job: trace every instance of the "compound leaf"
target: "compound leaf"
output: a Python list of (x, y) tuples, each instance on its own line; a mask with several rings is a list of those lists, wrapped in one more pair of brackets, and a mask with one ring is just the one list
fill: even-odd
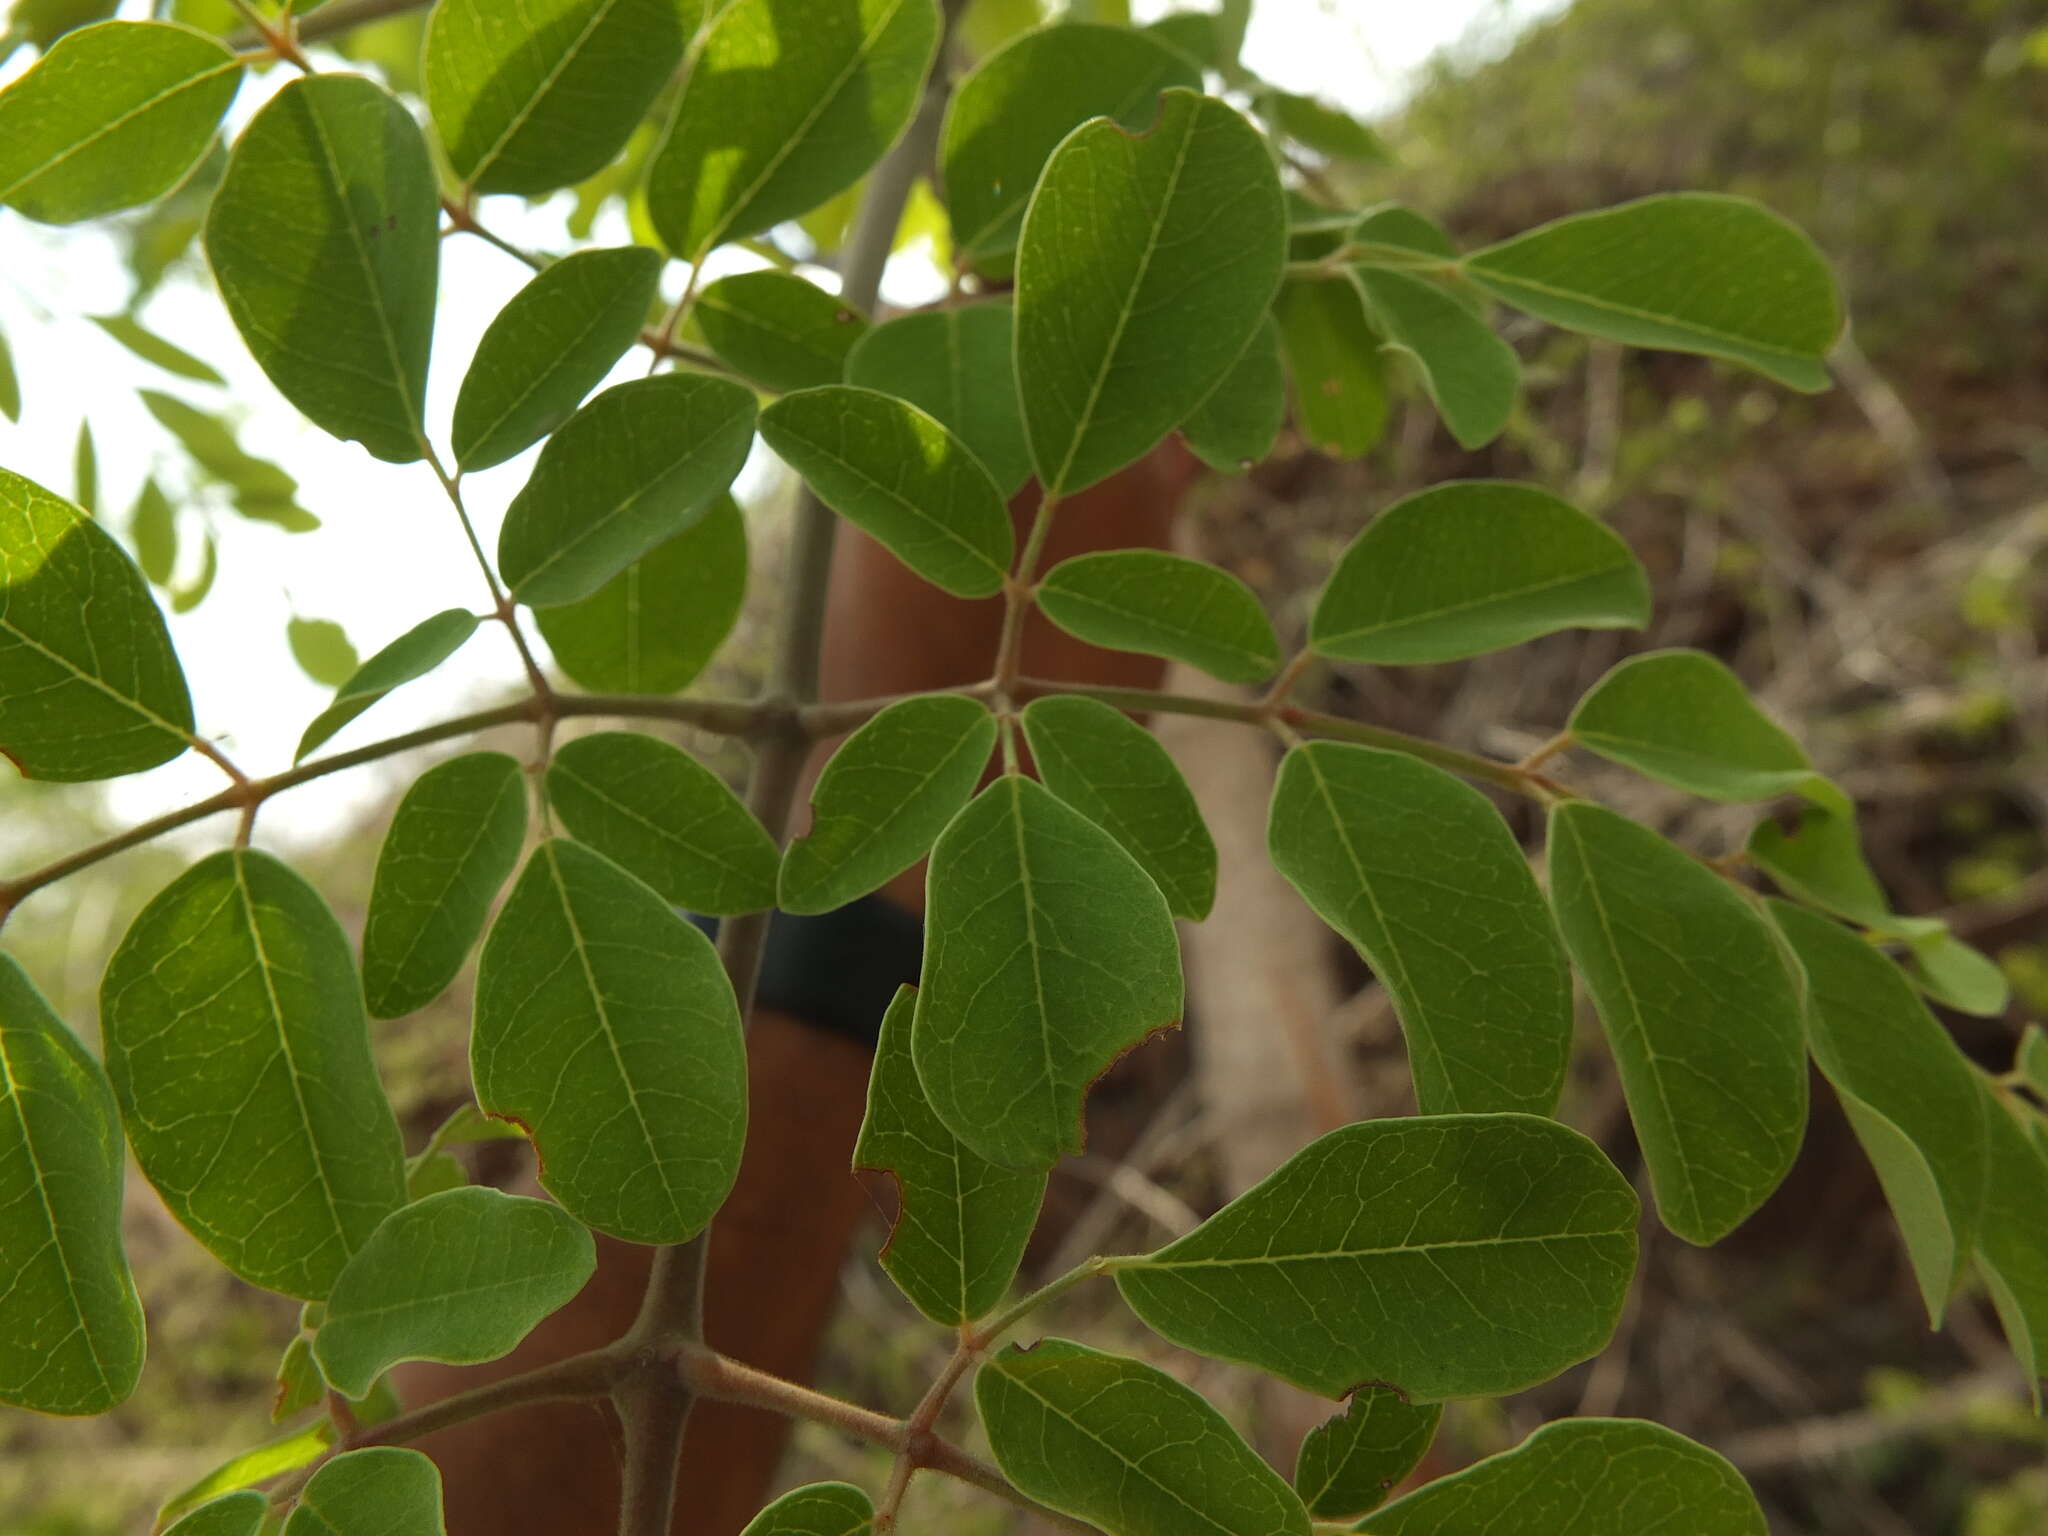
[(1031, 460), (1014, 379), (1013, 313), (1008, 303), (984, 303), (910, 313), (875, 327), (861, 336), (846, 359), (846, 383), (906, 399), (945, 426), (986, 468), (1004, 497), (1013, 495), (1031, 475)]
[(350, 722), (395, 689), (426, 675), (446, 661), (473, 635), (479, 620), (466, 609), (449, 609), (428, 618), (372, 655), (337, 692), (334, 701), (306, 727), (297, 748), (294, 762), (303, 760)]
[(1507, 426), (1519, 390), (1521, 371), (1517, 355), (1483, 318), (1442, 288), (1422, 277), (1396, 270), (1360, 267), (1353, 273), (1388, 348), (1403, 352), (1413, 361), (1442, 420), (1462, 448), (1476, 449), (1495, 439)]
[(1309, 1431), (1298, 1454), (1294, 1482), (1313, 1516), (1326, 1519), (1352, 1517), (1379, 1506), (1394, 1487), (1416, 1467), (1434, 1439), (1443, 1412), (1440, 1404), (1410, 1404), (1391, 1388), (1374, 1384), (1354, 1393), (1344, 1413)]
[(708, 285), (698, 297), (692, 315), (716, 354), (764, 389), (786, 392), (842, 382), (847, 356), (868, 326), (864, 317), (835, 296), (793, 274), (768, 270), (730, 275)]
[(801, 1486), (773, 1501), (746, 1526), (740, 1536), (870, 1536), (874, 1514), (873, 1505), (865, 1491), (840, 1481)]
[(1736, 677), (1722, 662), (1702, 652), (1676, 649), (1649, 652), (1624, 660), (1604, 675), (1578, 703), (1567, 726), (1574, 741), (1595, 753), (1688, 792), (1719, 801), (1762, 800), (1790, 792), (1813, 792), (1817, 777), (1802, 746), (1758, 709)]
[(418, 1452), (398, 1447), (374, 1447), (342, 1453), (320, 1466), (305, 1486), (283, 1528), (282, 1536), (443, 1536), (441, 1478), (433, 1462)]
[(1053, 624), (1094, 645), (1180, 660), (1224, 681), (1248, 683), (1267, 679), (1280, 665), (1279, 644), (1270, 621), (1253, 592), (1235, 576), (1203, 562), (1161, 551), (1117, 550), (1078, 555), (1061, 562), (1045, 575), (1038, 589), (1038, 603)]

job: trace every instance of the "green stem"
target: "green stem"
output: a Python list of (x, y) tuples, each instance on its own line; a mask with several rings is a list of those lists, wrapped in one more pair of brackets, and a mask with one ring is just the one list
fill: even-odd
[(1113, 1270), (1113, 1261), (1100, 1255), (1085, 1260), (1051, 1281), (1028, 1293), (1007, 1308), (995, 1314), (971, 1330), (971, 1346), (976, 1352), (984, 1351), (1009, 1330), (1038, 1308), (1086, 1281)]

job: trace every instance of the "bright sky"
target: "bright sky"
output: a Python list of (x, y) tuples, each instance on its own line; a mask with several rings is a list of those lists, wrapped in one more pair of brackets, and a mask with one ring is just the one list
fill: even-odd
[[(486, 595), (449, 507), (423, 466), (388, 466), (310, 426), (278, 396), (241, 346), (203, 271), (168, 280), (142, 313), (146, 325), (213, 363), (230, 381), (226, 392), (172, 378), (138, 361), (83, 316), (122, 310), (130, 282), (112, 241), (87, 231), (47, 229), (0, 209), (0, 331), (12, 347), (26, 402), (19, 426), (0, 419), (0, 464), (66, 495), (73, 489), (72, 452), (81, 419), (89, 419), (98, 447), (101, 516), (118, 530), (153, 467), (168, 489), (178, 484), (183, 456), (135, 399), (136, 387), (158, 388), (240, 417), (243, 446), (286, 467), (301, 483), (300, 502), (324, 521), (320, 531), (295, 536), (222, 514), (220, 579), (193, 613), (168, 617), (203, 730), (252, 774), (286, 767), (301, 729), (330, 696), (298, 671), (285, 646), (290, 614), (339, 620), (364, 657), (430, 614), (457, 604), (481, 605)], [(1394, 107), (1417, 69), (1437, 48), (1560, 8), (1561, 0), (1257, 0), (1245, 61), (1267, 80), (1371, 115)], [(429, 427), (441, 444), (462, 372), (485, 325), (530, 275), (520, 264), (470, 238), (445, 241), (428, 410)], [(503, 630), (488, 624), (450, 664), (380, 704), (334, 742), (340, 748), (400, 732), (459, 711), (518, 677), (518, 665)], [(294, 791), (267, 814), (261, 834), (272, 840), (318, 834), (383, 790), (373, 769), (343, 774)], [(114, 813), (138, 820), (216, 791), (223, 782), (214, 766), (193, 755), (106, 786)], [(507, 197), (488, 200), (482, 213), (491, 226), (536, 249), (566, 249), (566, 194), (535, 210)], [(531, 466), (531, 453), (464, 481), (486, 550), (494, 548), (499, 518)], [(931, 282), (929, 266), (914, 257), (891, 264), (890, 293), (913, 302)], [(230, 123), (243, 123), (286, 76), (281, 70), (244, 86)], [(200, 518), (181, 517), (181, 579), (198, 567)], [(756, 460), (741, 485), (760, 484), (773, 465)], [(1179, 7), (1139, 0), (1140, 20)], [(625, 240), (623, 224), (596, 232), (599, 242)], [(617, 377), (644, 372), (644, 361), (628, 356)], [(226, 818), (199, 828), (201, 838), (221, 837)], [(24, 54), (0, 71), (3, 80), (29, 62)]]

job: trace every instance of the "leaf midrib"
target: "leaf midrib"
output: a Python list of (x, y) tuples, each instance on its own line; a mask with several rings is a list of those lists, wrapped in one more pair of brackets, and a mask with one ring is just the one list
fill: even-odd
[(5, 187), (0, 187), (0, 203), (4, 203), (73, 157), (84, 153), (102, 140), (119, 131), (136, 118), (189, 90), (196, 89), (225, 73), (238, 72), (243, 66), (230, 55), (224, 62), (197, 75), (189, 76), (132, 107), (120, 115), (97, 126), (94, 131), (38, 165)]

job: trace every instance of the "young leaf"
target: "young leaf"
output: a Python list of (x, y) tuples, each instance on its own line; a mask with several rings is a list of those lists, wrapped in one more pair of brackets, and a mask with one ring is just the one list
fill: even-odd
[(1008, 303), (984, 303), (908, 314), (875, 327), (860, 337), (846, 359), (846, 383), (906, 399), (945, 426), (987, 469), (1005, 498), (1014, 494), (1031, 475), (1030, 453), (1014, 383), (1013, 314)]
[(1017, 378), (1033, 457), (1048, 496), (1081, 490), (1143, 456), (1199, 406), (1230, 371), (1257, 330), (1278, 286), (1285, 255), (1285, 207), (1277, 175), (1263, 138), (1236, 111), (1218, 100), (1176, 88), (1163, 94), (1157, 124), (1139, 138), (1107, 118), (1090, 122), (1067, 136), (1046, 164), (1019, 236), (1015, 309)]
[(1314, 742), (1291, 749), (1281, 767), (1272, 802), (1267, 844), (1276, 869), (1366, 958), (1393, 1001), (1407, 1037), (1418, 1103), (1425, 1114), (1509, 1110), (1547, 1115), (1555, 1107), (1571, 1051), (1571, 991), (1565, 955), (1525, 857), (1497, 811), (1484, 796), (1441, 770), (1404, 755), (1354, 745)]
[(1367, 1517), (1354, 1529), (1380, 1536), (1458, 1536), (1489, 1529), (1555, 1532), (1560, 1536), (1636, 1536), (1653, 1531), (1684, 1532), (1688, 1536), (1766, 1536), (1767, 1526), (1754, 1496), (1736, 1469), (1718, 1454), (1659, 1425), (1640, 1420), (1584, 1418), (1547, 1423), (1514, 1450), (1481, 1460), (1460, 1472), (1440, 1478)]
[(1842, 307), (1833, 274), (1807, 235), (1785, 220), (1748, 199), (1703, 193), (1649, 196), (1617, 207), (1563, 218), (1467, 256), (1465, 275), (1501, 299), (1550, 323), (1630, 345), (1699, 353), (1743, 364), (1797, 390), (1816, 392), (1830, 387), (1825, 359), (1843, 330)]
[(882, 1020), (863, 1124), (854, 1152), (854, 1168), (892, 1176), (901, 1207), (879, 1259), (884, 1269), (924, 1316), (946, 1327), (969, 1323), (993, 1310), (1008, 1290), (1036, 1221), (1047, 1183), (1043, 1172), (1017, 1172), (990, 1164), (959, 1141), (934, 1113), (917, 1075), (910, 1053), (915, 991), (901, 987)]
[(204, 153), (241, 82), (241, 64), (220, 41), (185, 27), (154, 22), (108, 22), (64, 35), (31, 69), (0, 91), (0, 202), (42, 223), (69, 224), (146, 202), (170, 190)]
[(180, 755), (190, 743), (193, 719), (186, 683), (162, 619), (143, 578), (113, 538), (82, 511), (28, 480), (0, 468), (0, 752), (26, 777), (65, 781), (108, 778), (147, 769)]
[(1937, 1327), (1972, 1249), (1987, 1178), (1983, 1102), (1975, 1071), (1950, 1036), (1928, 1013), (1894, 965), (1866, 941), (1825, 917), (1781, 901), (1772, 903), (1772, 915), (1807, 975), (1807, 1032), (1814, 1060), (1833, 1085), (1886, 1193), (1906, 1245), (1933, 1326)]
[(446, 761), (424, 772), (405, 793), (381, 848), (364, 926), (362, 952), (363, 986), (370, 1016), (393, 1019), (428, 1005), (447, 989), (481, 934), (496, 895), (517, 864), (527, 825), (525, 774), (517, 760), (498, 752), (473, 752)]
[(370, 657), (338, 691), (332, 704), (311, 722), (300, 738), (294, 761), (302, 761), (341, 729), (396, 688), (428, 674), (454, 654), (475, 632), (478, 620), (467, 609), (449, 609), (421, 622)]
[(599, 733), (574, 740), (556, 750), (546, 776), (547, 796), (570, 834), (646, 882), (668, 900), (694, 912), (726, 917), (774, 906), (779, 852), (766, 831), (719, 777), (683, 751), (647, 734), (621, 731)]
[(478, 1186), (443, 1192), (401, 1207), (382, 1222), (337, 1278), (313, 1346), (326, 1379), (351, 1398), (363, 1397), (382, 1373), (402, 1361), (426, 1360), (471, 1365), (504, 1357), (543, 1319), (572, 1299), (595, 1271), (596, 1253), (589, 1231), (556, 1205)]
[(1371, 327), (1359, 288), (1344, 282), (1296, 280), (1284, 284), (1272, 309), (1291, 380), (1298, 428), (1311, 445), (1331, 458), (1360, 458), (1379, 442), (1386, 426), (1388, 406), (1381, 336)]
[(415, 1450), (385, 1446), (346, 1452), (321, 1465), (305, 1486), (283, 1528), (282, 1536), (444, 1536), (440, 1474), (432, 1461)]
[(174, 1216), (229, 1268), (252, 1283), (310, 1300), (324, 1297), (347, 1259), (403, 1197), (401, 1136), (371, 1059), (359, 985), (344, 934), (321, 898), (293, 870), (267, 854), (240, 847), (213, 854), (189, 869), (144, 907), (115, 952), (101, 987), (101, 1022), (109, 1071), (137, 1161)]
[(667, 137), (653, 161), (647, 188), (647, 213), (669, 251), (695, 263), (722, 241), (753, 235), (814, 208), (870, 170), (907, 126), (916, 109), (938, 42), (939, 16), (935, 0), (853, 0), (808, 10), (796, 25), (780, 0), (733, 0), (717, 13), (688, 75)]
[(741, 384), (700, 374), (666, 373), (608, 388), (570, 418), (545, 444), (530, 478), (508, 509), (498, 544), (499, 571), (519, 601), (536, 607), (575, 602), (590, 596), (631, 563), (692, 525), (732, 483), (751, 447), (756, 411), (754, 396)]
[(871, 1500), (863, 1490), (844, 1482), (829, 1482), (802, 1486), (780, 1497), (763, 1509), (742, 1531), (740, 1536), (870, 1536), (874, 1512)]
[(745, 1056), (736, 1001), (710, 942), (657, 894), (595, 851), (555, 838), (536, 849), (486, 939), (479, 971), (470, 1054), (477, 1101), (486, 1113), (527, 1127), (542, 1160), (541, 1183), (578, 1221), (629, 1242), (678, 1244), (702, 1230), (723, 1201), (737, 1172), (747, 1119)]
[(1160, 92), (1170, 88), (1201, 89), (1201, 70), (1175, 48), (1130, 28), (1068, 21), (1028, 32), (989, 55), (957, 86), (942, 131), (939, 165), (958, 258), (963, 265), (1000, 272), (1016, 247), (1027, 204), (1051, 154), (1073, 130), (1092, 118), (1106, 117), (1137, 133), (1153, 121)]
[(138, 566), (149, 581), (159, 587), (168, 586), (174, 574), (177, 550), (175, 513), (168, 499), (157, 486), (152, 477), (144, 481), (131, 514), (129, 531)]
[(532, 0), (514, 7), (499, 0), (444, 0), (429, 13), (420, 65), (422, 93), (449, 163), (466, 192), (544, 193), (587, 180), (616, 156), (681, 62), (684, 48), (702, 18), (703, 0)]
[(305, 674), (313, 681), (328, 687), (338, 687), (348, 682), (360, 667), (359, 657), (341, 625), (330, 620), (310, 619), (294, 615), (288, 622), (287, 637), (294, 659)]
[(282, 1423), (324, 1399), (328, 1385), (313, 1356), (310, 1338), (302, 1331), (293, 1335), (281, 1359), (276, 1377), (276, 1388), (271, 1414), (272, 1423)]
[(799, 473), (826, 503), (880, 542), (919, 575), (958, 597), (986, 597), (998, 592), (1014, 551), (1014, 535), (1002, 493), (977, 459), (947, 428), (913, 404), (870, 390), (847, 386), (829, 386), (788, 394), (761, 413), (760, 431), (767, 444)]
[(1944, 930), (1909, 937), (1907, 971), (1915, 985), (1935, 1001), (1962, 1013), (1995, 1018), (2005, 1012), (2010, 999), (2010, 986), (1997, 962)]
[(934, 694), (902, 700), (883, 709), (861, 727), (832, 755), (811, 793), (813, 820), (808, 833), (791, 843), (782, 858), (777, 904), (785, 911), (804, 915), (831, 911), (881, 887), (926, 854), (945, 827), (971, 799), (997, 742), (997, 722), (981, 702), (956, 696)]
[(551, 264), (523, 287), (487, 327), (463, 381), (453, 412), (451, 447), (463, 471), (481, 470), (513, 457), (562, 423), (635, 342), (657, 294), (662, 263), (659, 254), (641, 246), (579, 251)]
[(1863, 856), (1853, 806), (1802, 805), (1795, 828), (1787, 832), (1775, 819), (1767, 818), (1754, 827), (1747, 845), (1748, 857), (1790, 895), (1868, 926), (1884, 925), (1892, 917), (1885, 894)]
[(1225, 473), (1238, 473), (1268, 457), (1286, 417), (1286, 378), (1280, 354), (1277, 328), (1269, 317), (1263, 321), (1229, 373), (1182, 424), (1181, 431), (1190, 449), (1210, 467)]
[(1790, 792), (1812, 793), (1817, 776), (1802, 746), (1758, 709), (1737, 677), (1720, 661), (1700, 651), (1663, 649), (1631, 657), (1609, 670), (1578, 703), (1568, 724), (1573, 740), (1595, 753), (1688, 792), (1710, 799), (1735, 802), (1767, 799)]
[(212, 366), (146, 328), (130, 314), (109, 314), (88, 317), (110, 336), (137, 357), (175, 375), (207, 384), (224, 385), (226, 381)]
[(158, 1528), (200, 1509), (233, 1490), (250, 1489), (270, 1479), (303, 1467), (323, 1457), (334, 1445), (334, 1427), (330, 1420), (323, 1418), (233, 1456), (166, 1501), (157, 1512)]
[(422, 412), (433, 327), (439, 247), (439, 201), (426, 143), (412, 117), (394, 97), (361, 76), (322, 75), (293, 80), (266, 103), (236, 143), (207, 218), (204, 244), (224, 301), (253, 356), (282, 394), (319, 427), (343, 439), (360, 441), (374, 457), (393, 462), (413, 462), (425, 453)]
[(135, 1387), (143, 1362), (145, 1324), (121, 1239), (123, 1150), (114, 1097), (105, 1075), (10, 957), (0, 954), (0, 1403), (51, 1414), (98, 1414), (125, 1400)]
[(1520, 364), (1515, 352), (1486, 321), (1442, 288), (1415, 274), (1360, 266), (1354, 273), (1377, 327), (1387, 337), (1386, 347), (1406, 353), (1414, 362), (1443, 422), (1460, 445), (1469, 450), (1484, 446), (1504, 431), (1513, 410), (1520, 383)]
[(1993, 1095), (1983, 1110), (1988, 1132), (1988, 1151), (1986, 1200), (1979, 1232), (1977, 1260), (2009, 1344), (2031, 1384), (2048, 1377), (2048, 1225), (2041, 1218), (2048, 1205), (2048, 1155), (2039, 1136), (2030, 1136), (2009, 1107)]
[(1122, 1054), (1178, 1020), (1183, 1002), (1180, 957), (1171, 915), (1151, 877), (1107, 834), (1034, 781), (1008, 774), (982, 792), (945, 830), (934, 849), (928, 883), (925, 961), (912, 1039), (917, 1074), (942, 1122), (967, 1146), (1001, 1167), (1045, 1168), (1083, 1145), (1082, 1103), (1088, 1087)]
[(1217, 874), (1217, 851), (1186, 779), (1154, 735), (1123, 713), (1094, 699), (1072, 696), (1039, 698), (1024, 709), (1022, 720), (1038, 774), (1045, 787), (1114, 837), (1157, 884), (1173, 915), (1200, 922), (1213, 906)]
[(1280, 664), (1278, 639), (1256, 595), (1237, 577), (1206, 563), (1160, 551), (1120, 550), (1083, 554), (1063, 561), (1046, 574), (1038, 588), (1038, 604), (1052, 623), (1093, 645), (1180, 660), (1224, 681), (1252, 684), (1271, 676)]
[(1025, 1350), (1012, 1346), (984, 1364), (976, 1375), (976, 1402), (996, 1460), (1009, 1480), (1028, 1497), (1119, 1536), (1309, 1536), (1308, 1515), (1295, 1492), (1257, 1456), (1215, 1408), (1186, 1385), (1142, 1362), (1052, 1337)]
[(1407, 497), (1382, 512), (1347, 548), (1313, 614), (1309, 639), (1318, 652), (1343, 660), (1389, 665), (1451, 661), (1505, 649), (1565, 628), (1642, 628), (1650, 616), (1649, 580), (1626, 544), (1606, 527), (1546, 490), (1503, 480), (1444, 483)]
[(1775, 937), (1760, 914), (1728, 883), (1644, 826), (1589, 802), (1572, 801), (1553, 809), (1549, 831), (1552, 893), (1565, 942), (1592, 996), (1610, 1045), (1665, 1226), (1692, 1244), (1711, 1244), (1733, 1230), (1777, 1187), (1797, 1153), (1806, 1124), (1807, 1087), (1800, 994)]
[(1301, 1447), (1293, 1480), (1313, 1516), (1324, 1519), (1352, 1518), (1383, 1503), (1391, 1490), (1416, 1467), (1432, 1442), (1442, 1415), (1441, 1404), (1410, 1404), (1391, 1388), (1375, 1384), (1353, 1394), (1345, 1412), (1310, 1431)]
[(1339, 1397), (1364, 1384), (1392, 1385), (1417, 1402), (1511, 1393), (1547, 1379), (1604, 1347), (1617, 1321), (1635, 1265), (1638, 1206), (1630, 1186), (1594, 1144), (1554, 1121), (1523, 1115), (1459, 1115), (1367, 1121), (1324, 1135), (1191, 1233), (1149, 1256), (1113, 1262), (1119, 1288), (1136, 1314), (1162, 1337), (1205, 1355), (1249, 1364), (1326, 1396)]
[(639, 558), (591, 595), (575, 603), (535, 610), (536, 623), (564, 673), (586, 689), (642, 694), (671, 694), (681, 691), (699, 675), (732, 630), (744, 601), (748, 575), (747, 533), (740, 509), (729, 494), (720, 494), (697, 521)]
[(165, 1536), (258, 1536), (270, 1506), (266, 1496), (253, 1490), (241, 1490), (210, 1501), (194, 1510), (165, 1532)]
[(785, 392), (838, 383), (844, 378), (847, 354), (866, 329), (866, 318), (834, 296), (800, 277), (768, 269), (732, 275), (709, 284), (698, 297), (692, 314), (713, 350), (737, 370), (767, 390)]

